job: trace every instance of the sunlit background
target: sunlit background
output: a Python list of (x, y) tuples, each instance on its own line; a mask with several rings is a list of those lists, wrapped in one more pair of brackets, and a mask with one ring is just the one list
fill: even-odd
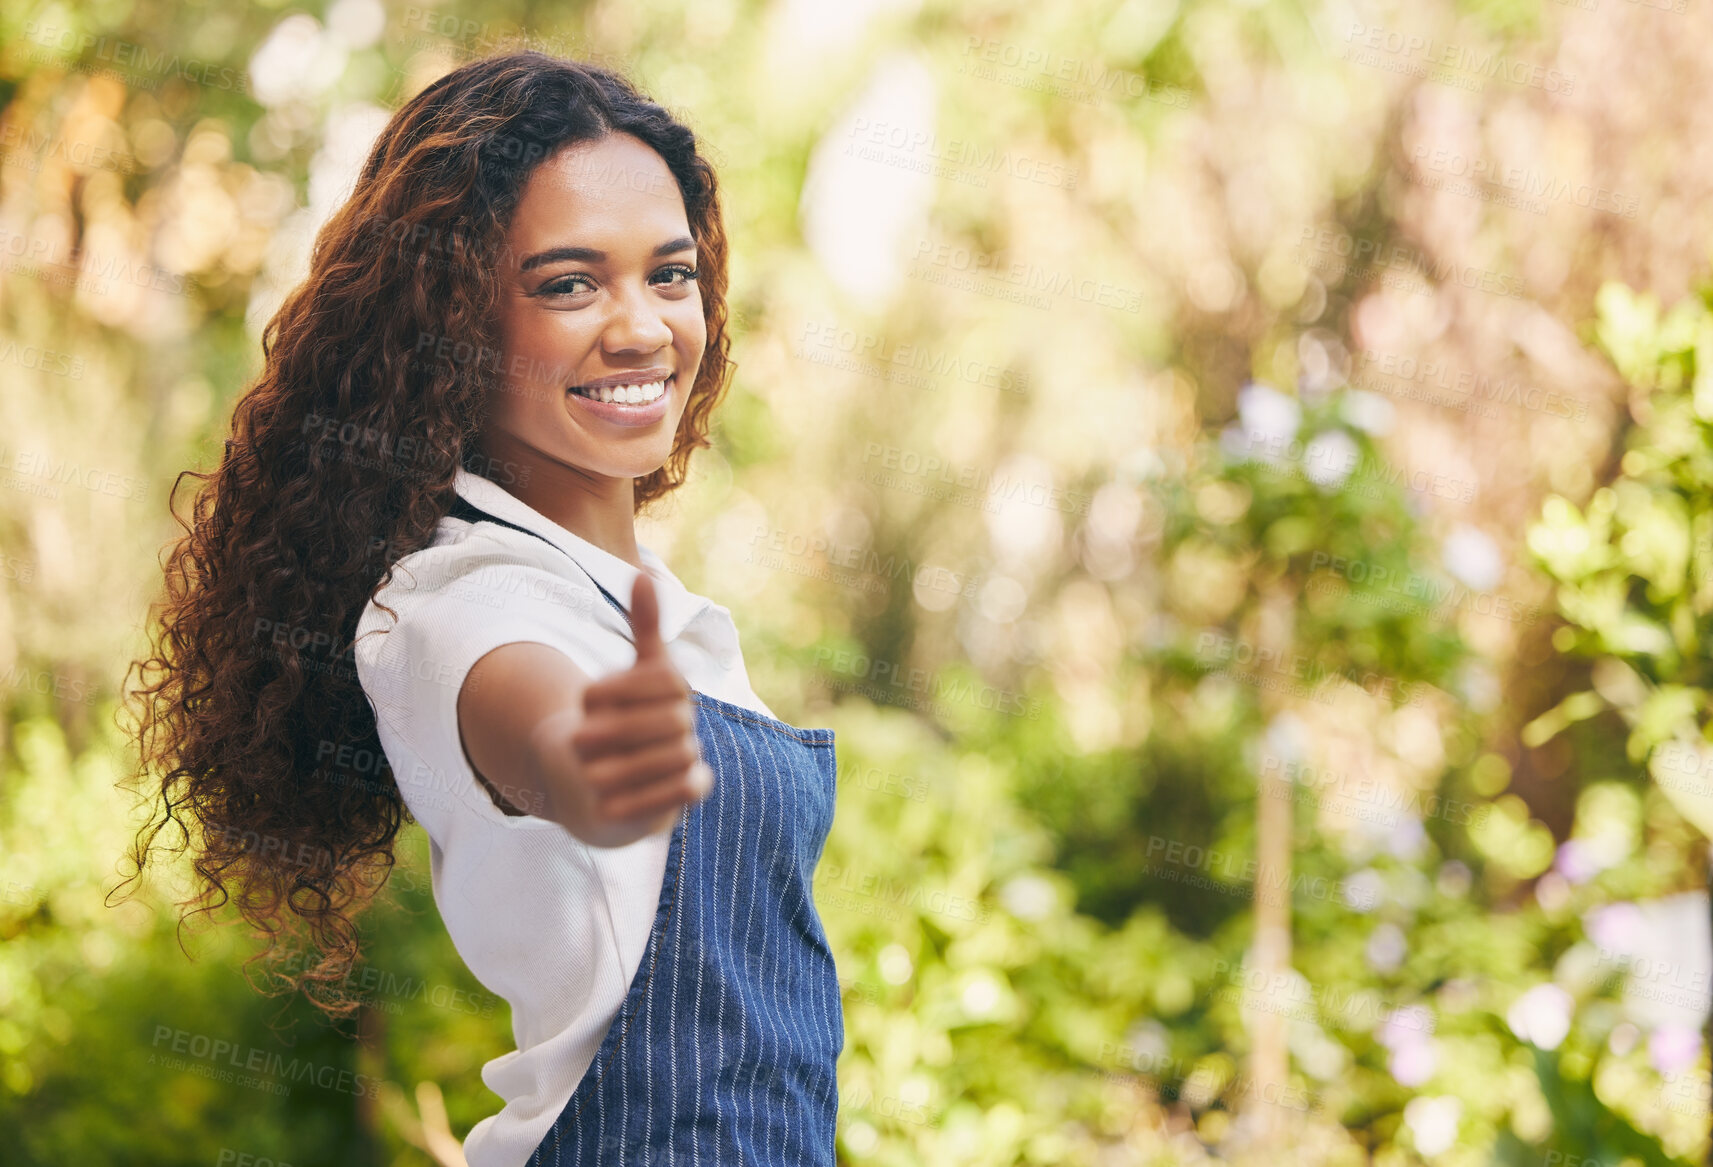
[[(1703, 0), (1083, 1), (1074, 5), (877, 0), (422, 4), (21, 1), (0, 8), (0, 1152), (6, 1164), (451, 1164), (469, 1127), (499, 1107), (478, 1070), (511, 1046), (508, 1009), (466, 973), (434, 912), (420, 827), (368, 924), (364, 1010), (345, 1031), (245, 985), (237, 929), (175, 929), (172, 881), (108, 907), (136, 817), (116, 715), (125, 665), (141, 651), (177, 472), (216, 461), (232, 403), (260, 367), (260, 336), (393, 109), (461, 61), (521, 46), (617, 66), (691, 125), (719, 171), (732, 247), (736, 380), (688, 485), (638, 531), (692, 588), (732, 608), (755, 689), (785, 720), (838, 733), (840, 802), (815, 887), (846, 993), (837, 1147), (846, 1164), (1690, 1164), (1708, 1158), (1709, 853), (1713, 796), (1705, 656), (1713, 621), (1713, 12)], [(314, 1071), (235, 1079), (220, 1053), (237, 1048)]]

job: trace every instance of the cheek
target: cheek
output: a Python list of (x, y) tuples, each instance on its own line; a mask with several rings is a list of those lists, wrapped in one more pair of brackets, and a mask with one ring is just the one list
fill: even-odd
[(501, 353), (501, 372), (496, 381), (490, 415), (498, 419), (504, 414), (527, 416), (559, 405), (558, 394), (568, 383), (590, 341), (583, 335), (588, 326), (571, 313), (550, 313), (516, 308), (501, 315), (498, 322)]
[(556, 364), (561, 373), (568, 363), (574, 363), (586, 347), (576, 320), (571, 314), (544, 314), (520, 321), (512, 339), (513, 346), (522, 359), (517, 367), (528, 372), (533, 380), (553, 379), (561, 374), (554, 371)]
[(531, 414), (539, 409), (540, 390), (536, 387), (507, 379), (491, 384), (488, 392), (487, 409), (489, 425), (500, 430), (514, 433), (531, 428)]
[(673, 325), (677, 340), (676, 344), (687, 360), (699, 361), (705, 351), (707, 339), (707, 327), (700, 301), (695, 300), (681, 319)]
[(558, 404), (553, 382), (555, 374), (551, 346), (544, 347), (532, 328), (515, 328), (502, 319), (499, 339), (501, 347), (500, 368), (486, 376), (486, 415), (491, 426), (514, 433), (536, 428), (539, 418)]

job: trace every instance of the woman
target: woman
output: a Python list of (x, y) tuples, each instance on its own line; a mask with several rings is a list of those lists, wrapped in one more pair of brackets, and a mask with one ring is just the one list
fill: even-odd
[(473, 62), (441, 78), (402, 108), (379, 137), (350, 198), (318, 236), (308, 277), (264, 332), (265, 371), (237, 405), (225, 459), (206, 481), (168, 566), (168, 599), (145, 679), (140, 749), (161, 780), (156, 818), (137, 840), (139, 870), (165, 824), (193, 827), (201, 911), (235, 898), (243, 917), (272, 936), (281, 924), (303, 924), (322, 956), (296, 980), (334, 1013), (354, 1006), (333, 993), (359, 954), (354, 915), (385, 879), (401, 819), (408, 811), (430, 836), (434, 897), (458, 950), (480, 981), (511, 1004), (516, 1048), (482, 1069), (505, 1108), (476, 1125), (464, 1144), (471, 1167), (570, 1162), (831, 1163), (842, 1018), (836, 972), (811, 896), (812, 874), (832, 819), (834, 732), (788, 726), (752, 693), (729, 610), (688, 590), (635, 534), (634, 514), (680, 485), (727, 379), (726, 246), (714, 174), (688, 130), (612, 72), (529, 52)]

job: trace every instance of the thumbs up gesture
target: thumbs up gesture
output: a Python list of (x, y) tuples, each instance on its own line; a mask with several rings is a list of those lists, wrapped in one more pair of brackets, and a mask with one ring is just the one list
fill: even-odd
[(712, 788), (713, 772), (701, 758), (690, 688), (670, 661), (659, 629), (659, 606), (652, 578), (645, 571), (637, 573), (630, 610), (638, 655), (632, 667), (588, 684), (582, 694), (583, 718), (570, 736), (582, 829), (574, 832), (593, 846), (620, 846), (668, 826), (684, 804), (705, 796)]

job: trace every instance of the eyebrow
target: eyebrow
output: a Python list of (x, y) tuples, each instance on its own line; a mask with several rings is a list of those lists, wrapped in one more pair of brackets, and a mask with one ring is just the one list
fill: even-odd
[[(525, 273), (547, 264), (563, 261), (604, 262), (608, 255), (601, 250), (585, 247), (562, 246), (534, 254), (525, 259), (520, 266), (520, 273)], [(695, 248), (695, 242), (690, 236), (680, 236), (661, 244), (654, 249), (651, 257), (657, 258)]]

